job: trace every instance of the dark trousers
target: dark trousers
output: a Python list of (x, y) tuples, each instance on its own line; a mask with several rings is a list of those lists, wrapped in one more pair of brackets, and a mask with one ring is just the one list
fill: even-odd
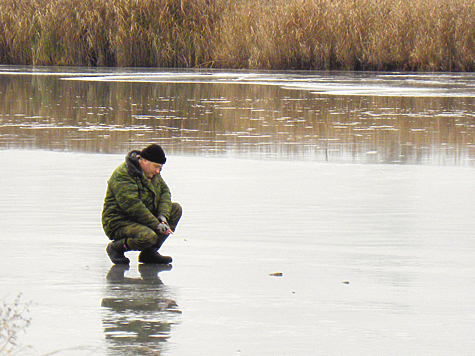
[[(126, 239), (126, 244), (129, 250), (136, 250), (141, 251), (147, 249), (153, 249), (158, 250), (161, 246), (168, 236), (168, 234), (160, 234), (146, 226), (132, 221), (130, 224), (116, 230), (113, 235), (113, 240)], [(169, 219), (167, 220), (172, 231), (175, 231), (177, 225), (182, 215), (182, 209), (179, 203), (173, 202)]]

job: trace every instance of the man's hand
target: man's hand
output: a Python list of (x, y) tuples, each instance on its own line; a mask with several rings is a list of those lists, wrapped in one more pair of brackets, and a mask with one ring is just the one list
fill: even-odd
[(171, 230), (168, 224), (166, 217), (162, 215), (160, 215), (157, 217), (160, 222), (160, 223), (157, 228), (157, 232), (162, 233), (160, 234), (170, 233), (171, 231)]
[(170, 232), (171, 231), (169, 225), (165, 223), (161, 223), (157, 226), (156, 231), (156, 232), (162, 234), (166, 234)]
[(166, 217), (163, 215), (158, 215), (157, 219), (162, 223), (162, 222), (167, 224), (168, 225)]

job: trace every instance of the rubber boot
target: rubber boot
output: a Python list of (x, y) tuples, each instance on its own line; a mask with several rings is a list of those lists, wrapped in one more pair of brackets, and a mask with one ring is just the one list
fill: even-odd
[(126, 257), (125, 258), (124, 252), (128, 250), (125, 239), (120, 239), (122, 240), (115, 240), (109, 243), (106, 249), (108, 255), (111, 261), (115, 264), (129, 264), (130, 260)]
[(139, 263), (154, 264), (159, 264), (166, 265), (171, 263), (173, 259), (169, 256), (163, 256), (159, 254), (157, 250), (153, 249), (145, 249), (140, 252), (138, 259)]

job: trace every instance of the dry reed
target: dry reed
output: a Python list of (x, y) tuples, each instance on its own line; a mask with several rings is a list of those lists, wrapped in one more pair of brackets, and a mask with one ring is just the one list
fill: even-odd
[(104, 66), (197, 67), (268, 69), (416, 70), (424, 71), (473, 71), (475, 67), (475, 6), (472, 0), (298, 0), (10, 0), (0, 0), (0, 63), (9, 64)]

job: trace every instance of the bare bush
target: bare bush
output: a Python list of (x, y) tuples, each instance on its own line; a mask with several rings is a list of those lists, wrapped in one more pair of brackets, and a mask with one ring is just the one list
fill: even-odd
[(19, 294), (11, 305), (6, 303), (5, 301), (0, 304), (0, 355), (13, 355), (21, 351), (23, 347), (17, 343), (17, 338), (20, 332), (22, 332), (30, 325), (29, 309), (30, 303), (25, 303), (21, 302), (21, 294)]

